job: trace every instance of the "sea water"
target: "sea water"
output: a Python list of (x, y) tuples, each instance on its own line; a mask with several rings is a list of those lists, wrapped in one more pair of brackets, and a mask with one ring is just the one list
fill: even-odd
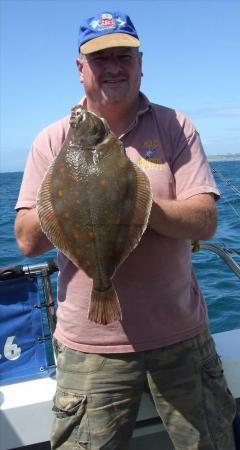
[[(215, 333), (232, 329), (240, 328), (240, 299), (239, 292), (240, 280), (222, 259), (214, 253), (205, 249), (193, 254), (193, 265), (207, 304), (208, 308), (211, 332)], [(221, 197), (217, 204), (219, 218), (217, 231), (214, 237), (210, 242), (235, 251), (231, 254), (239, 265), (240, 263), (240, 247), (239, 240), (240, 218), (240, 161), (216, 161), (210, 163), (219, 189), (221, 193)], [(41, 263), (56, 257), (55, 249), (39, 257), (27, 258), (21, 254), (17, 246), (14, 235), (15, 206), (22, 178), (22, 172), (15, 173), (0, 173), (1, 208), (0, 221), (0, 238), (1, 242), (0, 253), (0, 267)], [(57, 282), (53, 276), (53, 285)]]

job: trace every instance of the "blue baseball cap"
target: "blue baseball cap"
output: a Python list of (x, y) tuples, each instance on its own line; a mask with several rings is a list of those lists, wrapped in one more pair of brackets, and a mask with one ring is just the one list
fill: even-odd
[(80, 52), (83, 54), (87, 54), (108, 48), (115, 47), (140, 47), (140, 42), (136, 30), (128, 15), (122, 12), (102, 12), (88, 19), (80, 26), (78, 43)]

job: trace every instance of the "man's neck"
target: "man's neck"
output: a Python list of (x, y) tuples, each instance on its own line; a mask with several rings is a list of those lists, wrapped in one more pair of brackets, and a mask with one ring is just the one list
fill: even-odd
[(137, 98), (135, 102), (131, 105), (108, 104), (103, 106), (94, 104), (94, 103), (87, 99), (87, 109), (96, 114), (100, 117), (105, 118), (109, 126), (111, 131), (118, 137), (125, 133), (131, 125), (135, 120), (139, 106), (139, 98)]

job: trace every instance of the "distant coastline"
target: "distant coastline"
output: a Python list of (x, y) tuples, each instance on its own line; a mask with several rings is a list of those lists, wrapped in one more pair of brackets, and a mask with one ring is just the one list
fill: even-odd
[(207, 153), (207, 157), (208, 161), (231, 161), (240, 160), (240, 153), (238, 153), (236, 154), (217, 155), (208, 155)]
[[(215, 162), (220, 161), (218, 162), (236, 161), (240, 161), (240, 153), (236, 153), (234, 154), (222, 154), (218, 155), (212, 154), (208, 154), (206, 155), (209, 162)], [(23, 174), (23, 171), (21, 170), (12, 170), (4, 171), (0, 169), (0, 173), (4, 174), (11, 173), (16, 173)]]

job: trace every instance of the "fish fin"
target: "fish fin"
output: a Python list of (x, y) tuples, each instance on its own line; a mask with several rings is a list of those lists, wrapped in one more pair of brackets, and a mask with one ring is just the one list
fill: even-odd
[(104, 291), (98, 291), (93, 289), (91, 294), (91, 298), (88, 316), (89, 320), (100, 324), (105, 325), (112, 322), (121, 320), (122, 318), (121, 308), (119, 302), (115, 289), (111, 286), (108, 290)]
[(37, 195), (37, 211), (41, 226), (42, 230), (45, 234), (51, 243), (61, 251), (67, 256), (68, 256), (67, 250), (68, 246), (63, 232), (58, 222), (54, 208), (54, 204), (52, 199), (51, 186), (53, 177), (54, 161), (53, 161), (46, 174), (43, 180)]
[[(128, 235), (126, 241), (126, 246), (122, 254), (121, 261), (122, 262), (127, 258), (129, 254), (138, 244), (141, 239), (143, 234), (147, 227), (149, 216), (151, 211), (152, 203), (152, 192), (150, 182), (148, 177), (142, 169), (132, 162), (135, 171), (137, 188), (136, 191), (135, 206), (133, 210), (133, 214), (128, 229)], [(131, 243), (131, 246), (128, 245)]]
[(132, 223), (138, 225), (142, 225), (142, 233), (144, 232), (147, 226), (152, 204), (152, 192), (150, 182), (148, 177), (145, 172), (136, 165), (137, 164), (132, 163), (135, 169), (136, 173), (137, 184), (136, 199), (136, 207), (133, 213)]

